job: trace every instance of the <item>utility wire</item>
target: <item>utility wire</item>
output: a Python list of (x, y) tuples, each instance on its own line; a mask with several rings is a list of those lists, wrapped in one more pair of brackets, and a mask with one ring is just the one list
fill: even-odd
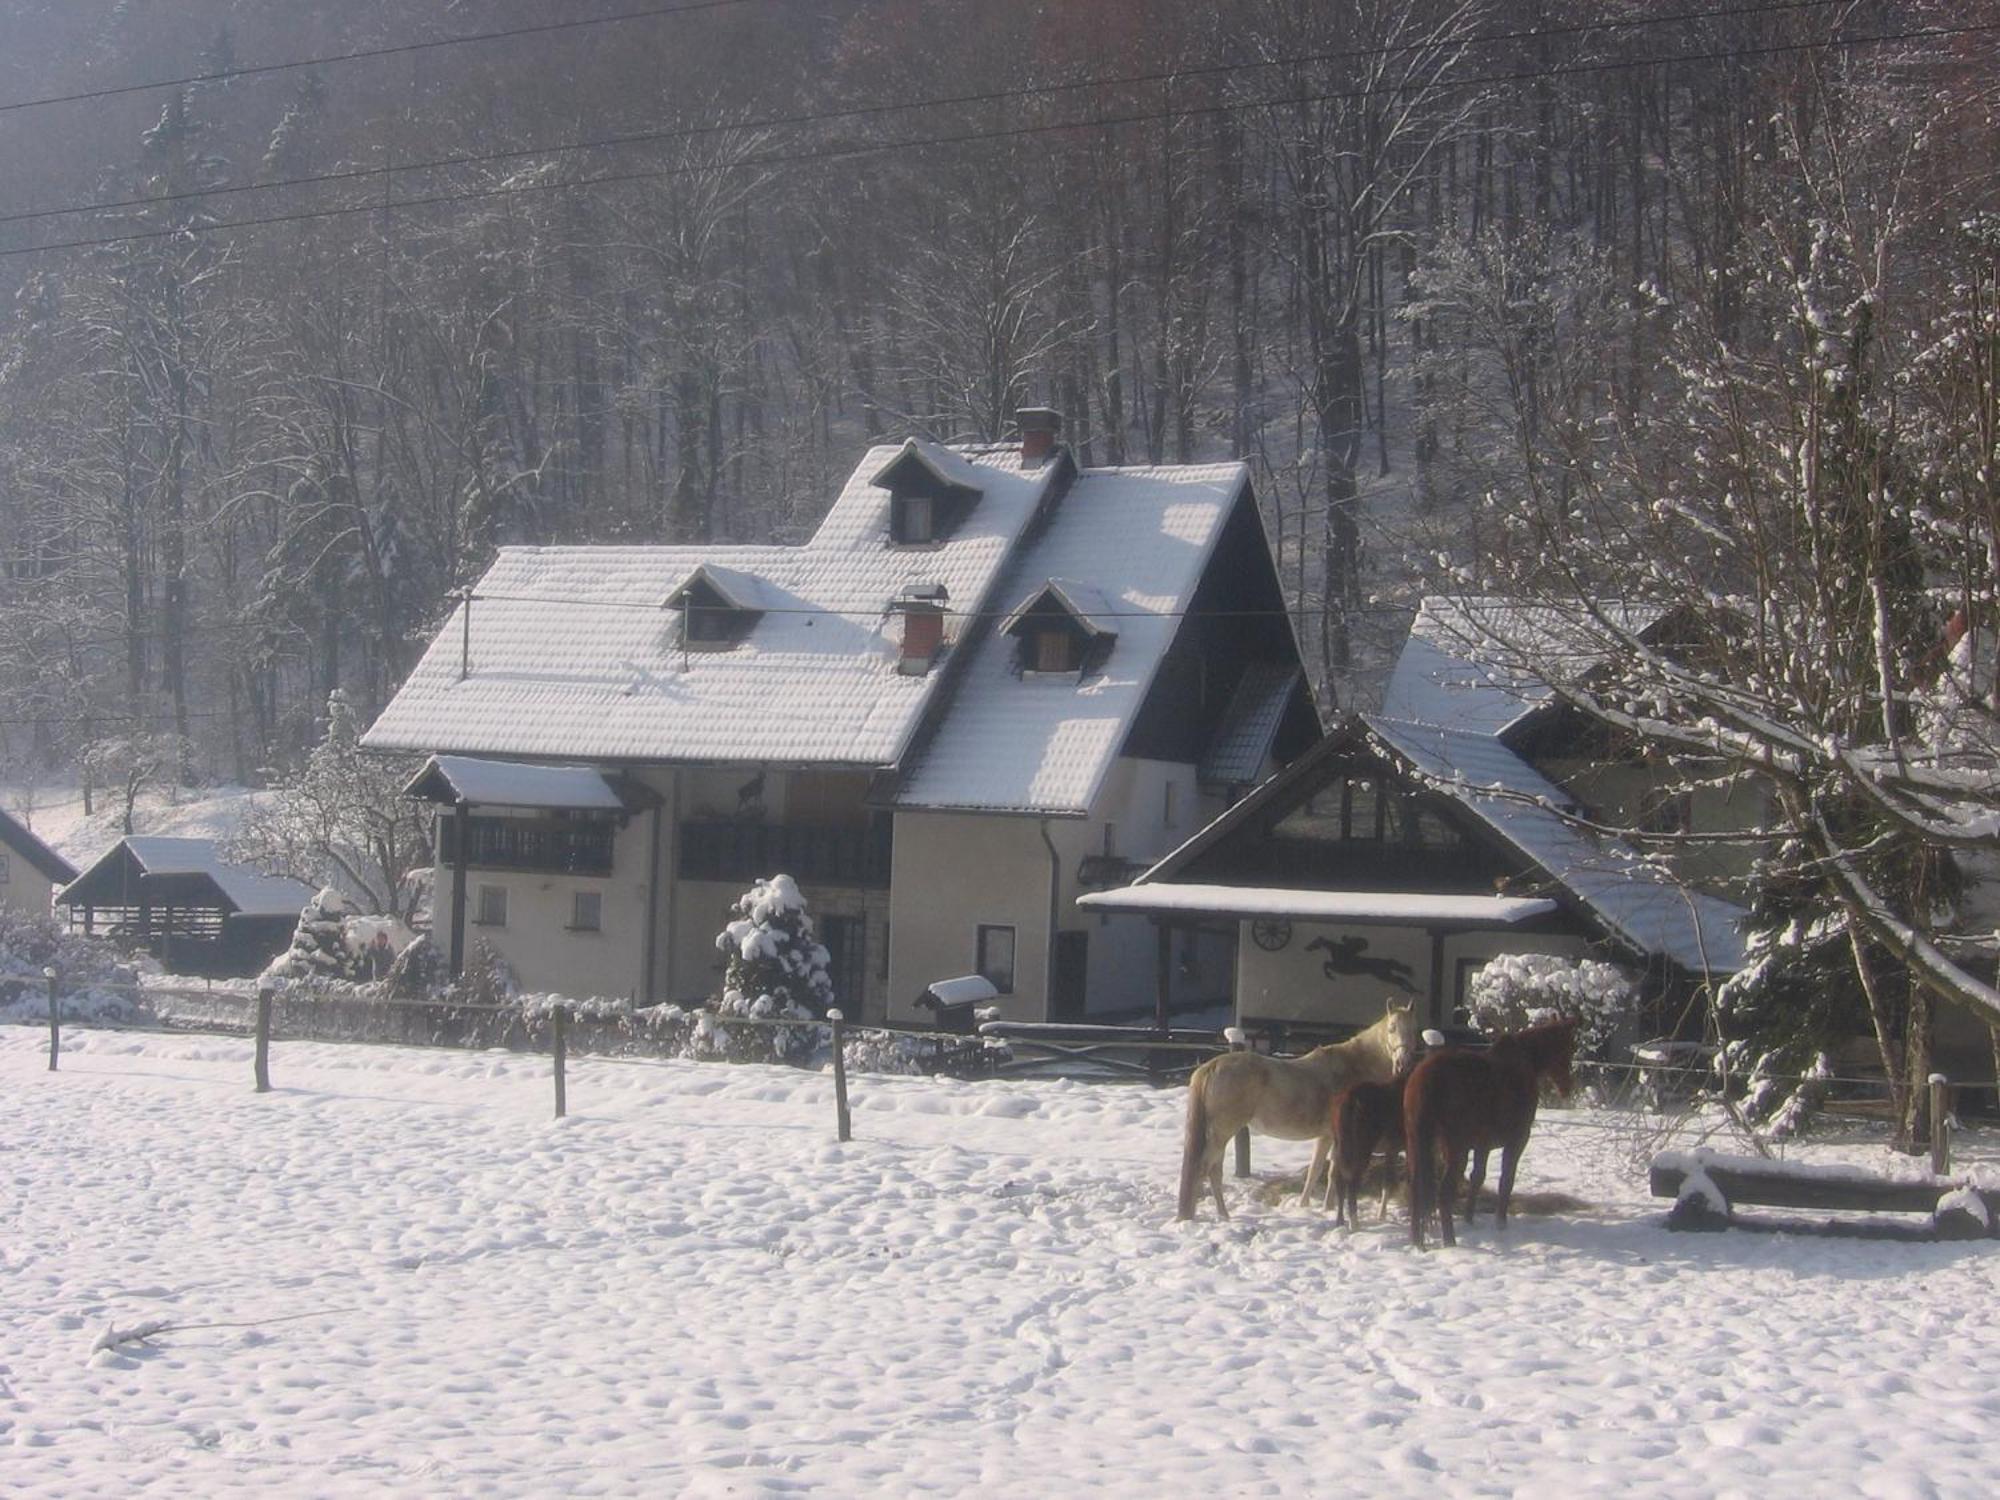
[[(1212, 64), (969, 93), (764, 116), (733, 122), (627, 132), (572, 142), (432, 157), (256, 182), (0, 214), (0, 225), (225, 197), (249, 193), (397, 176), (403, 174), (700, 138), (716, 134), (795, 127), (931, 109), (972, 106), (1067, 93), (1181, 81), (1234, 72), (1279, 69), (1419, 51), (1433, 42), (1413, 42), (1386, 46)], [(1475, 47), (1715, 19), (1774, 14), (1848, 4), (1850, 0), (1779, 0), (1769, 3), (1479, 35), (1448, 46)]]
[(210, 72), (0, 103), (0, 115), (61, 104), (83, 102), (339, 63), (392, 57), (463, 45), (561, 33), (638, 21), (717, 11), (757, 3), (762, 0), (694, 0), (680, 5), (651, 7), (603, 16), (578, 18), (331, 54), (214, 70)]
[(181, 237), (405, 209), (671, 179), (698, 174), (853, 159), (926, 147), (959, 145), (1117, 127), (1163, 120), (1183, 120), (1349, 100), (1377, 93), (1393, 95), (1424, 88), (1442, 91), (1652, 67), (1726, 61), (1922, 40), (1935, 40), (2000, 31), (2000, 22), (1975, 25), (1920, 28), (1901, 32), (1587, 64), (1394, 85), (1380, 90), (1357, 89), (1291, 95), (1264, 99), (1168, 108), (890, 141), (764, 153), (713, 165), (645, 169), (569, 181), (520, 183), (222, 221), (67, 240), (0, 250), (0, 258)]

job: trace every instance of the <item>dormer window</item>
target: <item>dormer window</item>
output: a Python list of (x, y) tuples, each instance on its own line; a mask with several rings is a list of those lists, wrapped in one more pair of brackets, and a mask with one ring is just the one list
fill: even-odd
[(697, 568), (663, 599), (663, 607), (681, 611), (681, 644), (688, 650), (725, 650), (744, 642), (768, 606), (767, 590), (760, 580), (749, 574), (704, 564)]
[(974, 509), (984, 489), (981, 472), (959, 453), (927, 440), (911, 439), (872, 477), (872, 483), (889, 491), (889, 541), (895, 545), (923, 546), (945, 541)]
[(1081, 668), (1082, 643), (1077, 634), (1069, 629), (1044, 627), (1028, 633), (1024, 642), (1030, 670), (1048, 673), (1068, 673), (1077, 671)]
[(892, 497), (891, 512), (891, 539), (897, 543), (910, 544), (929, 543), (936, 539), (935, 528), (935, 507), (933, 499), (928, 495), (901, 494)]
[(1051, 579), (1023, 601), (1004, 622), (1001, 631), (1019, 641), (1019, 668), (1025, 674), (1079, 678), (1083, 672), (1100, 664), (1116, 643), (1116, 612), (1100, 592), (1069, 580)]

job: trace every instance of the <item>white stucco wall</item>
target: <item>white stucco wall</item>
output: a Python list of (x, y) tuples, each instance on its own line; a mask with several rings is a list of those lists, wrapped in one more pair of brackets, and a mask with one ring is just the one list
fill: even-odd
[[(912, 1005), (930, 982), (976, 971), (978, 926), (1011, 924), (1016, 930), (1016, 989), (997, 1004), (1006, 1019), (1038, 1021), (1049, 1018), (1050, 854), (1040, 831), (1044, 820), (1057, 855), (1056, 930), (1088, 934), (1086, 998), (1091, 1014), (1153, 1007), (1157, 983), (1157, 933), (1146, 917), (1090, 915), (1076, 909), (1078, 863), (1086, 856), (1109, 854), (1148, 865), (1186, 840), (1220, 809), (1218, 801), (1200, 797), (1192, 765), (1121, 757), (1109, 771), (1092, 817), (1039, 819), (1021, 815), (900, 812), (896, 817), (887, 1016), (898, 1021), (929, 1018)], [(1178, 933), (1174, 947), (1174, 1004), (1226, 997), (1230, 985), (1227, 935)]]
[[(578, 998), (639, 996), (643, 984), (645, 931), (651, 890), (647, 879), (653, 814), (642, 811), (615, 835), (613, 871), (603, 878), (473, 868), (469, 873), (465, 930), (467, 955), (483, 940), (504, 958), (526, 990), (554, 992)], [(444, 949), (449, 947), (455, 876), (448, 864), (438, 867), (434, 914), (435, 939)], [(488, 927), (477, 924), (479, 887), (496, 885), (508, 891), (506, 927)], [(571, 931), (574, 891), (598, 891), (601, 903), (601, 931)]]
[(55, 886), (37, 871), (33, 864), (8, 845), (0, 842), (0, 906), (21, 916), (47, 918)]
[[(1381, 925), (1343, 925), (1294, 921), (1289, 945), (1274, 953), (1256, 945), (1248, 921), (1241, 925), (1238, 947), (1238, 1017), (1249, 1022), (1262, 1019), (1364, 1025), (1379, 1018), (1387, 998), (1415, 998), (1426, 1025), (1435, 1020), (1429, 1013), (1431, 938), (1424, 929)], [(1443, 1018), (1449, 1023), (1456, 1000), (1456, 979), (1462, 959), (1484, 960), (1502, 953), (1529, 952), (1575, 955), (1589, 951), (1582, 938), (1556, 933), (1518, 934), (1501, 931), (1448, 935), (1443, 947)], [(1354, 936), (1366, 941), (1362, 958), (1400, 961), (1409, 968), (1400, 974), (1410, 988), (1368, 974), (1330, 978), (1323, 970), (1330, 954), (1310, 947), (1317, 938), (1341, 941)]]

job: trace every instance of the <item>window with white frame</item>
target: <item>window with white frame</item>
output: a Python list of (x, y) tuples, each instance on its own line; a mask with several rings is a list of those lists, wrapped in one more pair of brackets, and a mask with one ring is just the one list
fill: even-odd
[(490, 927), (505, 927), (507, 923), (508, 891), (505, 886), (481, 885), (476, 888), (477, 899), (475, 919), (476, 925)]

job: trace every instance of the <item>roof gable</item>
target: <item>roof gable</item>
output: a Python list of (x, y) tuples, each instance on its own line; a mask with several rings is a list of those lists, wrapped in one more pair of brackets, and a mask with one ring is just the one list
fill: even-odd
[(1085, 816), (1124, 743), (1235, 507), (1254, 503), (1243, 464), (1081, 470), (1063, 501), (1024, 546), (998, 591), (1002, 598), (1042, 597), (1056, 580), (1090, 579), (1089, 614), (1118, 625), (1118, 646), (1091, 673), (1050, 677), (1018, 671), (1013, 642), (1001, 631), (989, 631), (973, 645), (950, 709), (910, 767), (895, 800), (898, 808), (1026, 812), (1057, 816)]
[(24, 825), (0, 809), (0, 844), (17, 854), (45, 879), (55, 884), (65, 884), (75, 879), (78, 872), (71, 864)]
[(1070, 579), (1050, 578), (1014, 608), (1000, 627), (1003, 634), (1017, 636), (1030, 627), (1038, 616), (1060, 613), (1091, 639), (1116, 638), (1118, 613), (1100, 589)]

